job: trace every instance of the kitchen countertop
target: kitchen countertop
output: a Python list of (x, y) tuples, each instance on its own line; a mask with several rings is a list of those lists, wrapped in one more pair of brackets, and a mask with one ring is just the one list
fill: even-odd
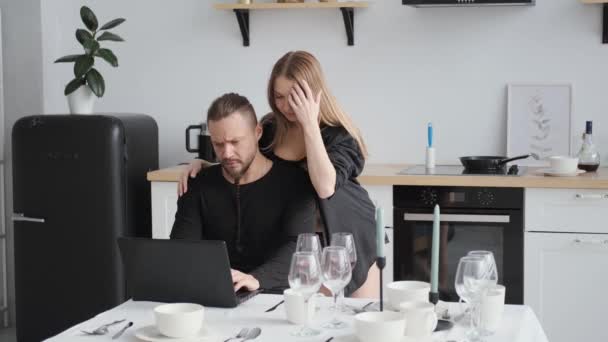
[[(587, 173), (574, 177), (548, 177), (536, 173), (540, 168), (527, 168), (522, 176), (492, 176), (478, 175), (456, 176), (434, 175), (401, 175), (397, 173), (411, 165), (403, 164), (367, 164), (363, 172), (358, 179), (364, 185), (412, 185), (435, 186), (517, 187), (540, 188), (568, 188), (591, 189), (608, 189), (608, 168), (600, 168), (597, 172)], [(172, 167), (148, 172), (147, 179), (152, 182), (177, 182), (182, 171), (187, 165), (179, 165)]]

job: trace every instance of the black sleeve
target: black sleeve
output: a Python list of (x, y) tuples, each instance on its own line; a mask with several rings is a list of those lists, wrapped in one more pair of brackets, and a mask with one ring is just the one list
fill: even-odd
[(298, 183), (292, 189), (292, 196), (283, 213), (281, 225), (283, 232), (282, 243), (279, 247), (266, 262), (251, 272), (251, 273), (260, 283), (261, 288), (268, 289), (283, 287), (287, 286), (288, 275), (292, 256), (296, 249), (297, 236), (302, 233), (309, 233), (314, 232), (317, 205), (312, 186), (309, 181), (307, 175), (303, 173), (303, 177), (294, 177), (294, 181)]
[(336, 179), (335, 190), (338, 190), (348, 179), (355, 178), (362, 172), (364, 166), (365, 160), (356, 140), (342, 127), (325, 127), (322, 131), (322, 135), (329, 158), (333, 165), (336, 171)]
[(201, 207), (201, 194), (197, 186), (197, 178), (193, 179), (189, 179), (188, 186), (189, 191), (184, 194), (178, 199), (175, 219), (170, 236), (171, 239), (179, 239), (200, 240), (204, 239), (202, 214)]

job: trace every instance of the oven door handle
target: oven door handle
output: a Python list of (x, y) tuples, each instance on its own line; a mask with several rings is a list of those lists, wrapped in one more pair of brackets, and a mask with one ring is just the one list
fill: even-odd
[[(440, 222), (460, 222), (483, 223), (510, 223), (510, 215), (488, 215), (454, 214), (440, 214)], [(418, 221), (431, 222), (435, 219), (433, 214), (405, 213), (403, 217), (404, 221)]]

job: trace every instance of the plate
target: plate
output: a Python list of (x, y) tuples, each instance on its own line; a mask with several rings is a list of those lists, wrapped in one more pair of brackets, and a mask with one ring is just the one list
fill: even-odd
[(199, 331), (197, 335), (189, 337), (183, 338), (173, 338), (165, 336), (160, 333), (155, 325), (149, 325), (139, 329), (135, 332), (135, 336), (140, 340), (150, 342), (194, 342), (213, 341), (217, 340), (217, 336), (211, 333), (208, 329), (204, 327)]
[[(332, 342), (361, 342), (361, 340), (355, 335), (344, 335), (340, 336), (336, 336), (333, 340), (332, 338)], [(414, 338), (416, 337), (403, 336), (400, 340), (400, 342), (433, 342), (433, 338), (430, 336), (426, 337), (422, 337)]]
[(548, 168), (546, 169), (542, 169), (537, 171), (545, 175), (545, 176), (562, 177), (571, 177), (579, 175), (585, 173), (586, 171), (579, 169), (574, 172), (570, 173), (564, 173), (554, 172), (552, 169)]

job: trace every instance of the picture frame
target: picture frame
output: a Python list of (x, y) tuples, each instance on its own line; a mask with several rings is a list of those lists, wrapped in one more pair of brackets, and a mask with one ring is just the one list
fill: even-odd
[(531, 154), (530, 158), (518, 161), (519, 165), (538, 166), (545, 166), (549, 164), (547, 158), (556, 155), (571, 155), (571, 126), (573, 86), (569, 83), (537, 84), (531, 83), (509, 83), (507, 87), (507, 156), (511, 157), (519, 155)]

